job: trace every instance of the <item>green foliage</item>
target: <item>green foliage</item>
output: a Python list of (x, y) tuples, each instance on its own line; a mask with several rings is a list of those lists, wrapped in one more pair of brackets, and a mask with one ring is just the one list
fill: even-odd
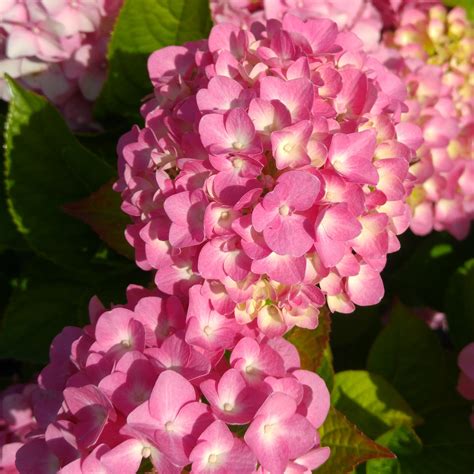
[[(20, 248), (24, 247), (23, 239), (17, 230), (8, 211), (7, 206), (3, 176), (4, 172), (4, 153), (1, 154), (0, 181), (0, 252), (1, 252), (9, 248)], [(6, 118), (6, 111), (2, 110), (4, 109), (3, 104), (0, 104), (1, 109), (0, 114), (0, 126), (3, 131)], [(4, 141), (3, 132), (0, 136), (0, 149), (3, 149)]]
[(87, 196), (113, 177), (114, 170), (102, 160), (80, 145), (69, 130), (60, 115), (44, 98), (23, 89), (11, 79), (9, 81), (13, 96), (9, 109), (6, 127), (5, 157), (6, 161), (6, 186), (9, 208), (18, 229), (33, 250), (38, 254), (65, 268), (84, 269), (101, 247), (100, 241), (86, 225), (65, 214), (62, 208), (65, 204)]
[(111, 303), (120, 304), (125, 303), (125, 288), (131, 283), (145, 284), (143, 273), (131, 267), (124, 267), (113, 272), (98, 272), (95, 276), (91, 275), (83, 278), (75, 272), (65, 270), (43, 259), (34, 258), (25, 260), (23, 268), (19, 275), (11, 281), (12, 291), (0, 328), (0, 358), (15, 358), (16, 360), (47, 363), (50, 342), (64, 327), (70, 325), (82, 326), (88, 323), (88, 302), (93, 295), (98, 295), (106, 306)]
[(474, 246), (474, 234), (472, 233), (466, 240), (459, 242), (447, 233), (434, 232), (425, 238), (415, 237), (409, 234), (403, 236), (401, 254), (395, 257), (397, 265), (389, 265), (382, 275), (385, 284), (389, 292), (395, 293), (407, 306), (424, 306), (443, 311), (445, 302), (446, 280), (456, 269), (472, 256), (472, 250)]
[[(131, 283), (146, 283), (147, 277), (134, 264), (112, 252), (88, 225), (67, 214), (64, 209), (69, 205), (70, 211), (88, 222), (106, 241), (125, 254), (130, 251), (122, 235), (127, 220), (118, 212), (119, 196), (110, 189), (115, 170), (103, 160), (82, 146), (72, 134), (59, 114), (45, 99), (23, 89), (13, 81), (9, 80), (13, 95), (9, 108), (5, 137), (6, 187), (9, 209), (17, 229), (14, 234), (18, 243), (25, 242), (30, 250), (23, 255), (8, 253), (10, 257), (19, 262), (19, 271), (2, 271), (2, 304), (5, 308), (0, 328), (0, 357), (34, 362), (47, 361), (48, 349), (51, 340), (65, 325), (84, 325), (87, 320), (87, 302), (95, 293), (103, 298), (105, 304), (124, 301), (126, 286)], [(19, 248), (8, 243), (8, 249)]]
[(328, 346), (331, 323), (329, 312), (326, 308), (322, 308), (319, 318), (319, 323), (317, 328), (313, 331), (309, 331), (303, 328), (295, 327), (284, 337), (293, 344), (294, 344), (298, 351), (300, 356), (302, 368), (311, 371), (316, 371), (321, 364), (325, 348)]
[(352, 472), (357, 465), (373, 458), (394, 458), (393, 454), (387, 449), (372, 440), (366, 436), (341, 413), (332, 407), (324, 424), (319, 430), (321, 437), (321, 445), (330, 447), (331, 453), (330, 459), (316, 471), (319, 474), (344, 474)]
[(367, 462), (367, 474), (448, 474), (465, 474), (471, 472), (474, 465), (474, 432), (470, 426), (468, 419), (470, 407), (463, 407), (454, 408), (450, 407), (437, 410), (432, 413), (418, 429), (416, 434), (411, 430), (393, 430), (378, 438), (377, 442), (386, 446), (397, 455), (397, 460), (376, 460)]
[(474, 259), (471, 259), (458, 269), (451, 277), (446, 295), (446, 310), (451, 338), (453, 342), (459, 350), (474, 340)]
[(379, 436), (391, 428), (402, 425), (407, 426), (413, 426), (421, 422), (421, 418), (416, 415), (408, 404), (388, 381), (379, 375), (365, 371), (360, 370), (356, 371), (344, 371), (336, 374), (334, 380), (334, 387), (332, 393), (332, 404), (343, 413), (365, 433), (372, 438)]
[(445, 360), (444, 353), (434, 332), (422, 320), (411, 313), (405, 308), (400, 305), (392, 312), (390, 322), (377, 338), (372, 346), (368, 359), (367, 367), (369, 371), (381, 375), (387, 380), (398, 390), (414, 409), (419, 410), (426, 409), (430, 401), (440, 397), (445, 379)]
[(91, 227), (109, 247), (113, 249), (120, 254), (132, 260), (134, 259), (134, 253), (132, 248), (127, 242), (124, 236), (124, 231), (126, 227), (130, 222), (129, 217), (121, 211), (120, 206), (122, 201), (119, 193), (113, 191), (112, 186), (112, 181), (104, 185), (97, 191), (86, 198), (76, 202), (65, 205), (64, 208), (67, 213), (77, 218), (90, 225)]
[(207, 37), (211, 24), (208, 4), (208, 0), (126, 0), (117, 21), (109, 46), (108, 56), (109, 60), (109, 71), (108, 78), (98, 102), (96, 111), (99, 116), (104, 117), (110, 114), (115, 114), (129, 118), (135, 121), (139, 120), (139, 108), (142, 98), (152, 91), (146, 68), (148, 56), (155, 50), (170, 45), (179, 45), (192, 40), (202, 39)]
[(474, 2), (471, 0), (444, 0), (444, 2), (443, 2), (446, 6), (453, 7), (458, 6), (464, 8), (467, 12), (468, 16), (471, 21), (474, 21)]
[[(376, 439), (378, 443), (390, 449), (397, 457), (404, 456), (409, 456), (418, 454), (423, 450), (422, 442), (416, 433), (412, 428), (405, 426), (399, 426), (388, 431)], [(401, 469), (399, 459), (374, 459), (367, 462), (366, 471), (367, 474), (401, 474)]]

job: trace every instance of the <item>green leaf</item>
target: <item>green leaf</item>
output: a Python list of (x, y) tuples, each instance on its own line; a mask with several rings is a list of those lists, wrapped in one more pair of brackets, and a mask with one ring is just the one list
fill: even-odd
[(375, 438), (393, 427), (404, 425), (412, 426), (422, 421), (413, 411), (407, 403), (389, 382), (379, 375), (370, 373), (366, 371), (344, 371), (336, 374), (332, 394), (332, 401), (334, 406), (343, 413), (365, 433), (372, 438)]
[[(5, 185), (3, 177), (4, 175), (4, 152), (1, 153), (0, 184), (0, 252), (10, 248), (16, 249), (21, 248), (25, 248), (24, 242), (21, 236), (17, 230), (8, 211), (5, 190)], [(3, 104), (1, 104), (2, 111), (0, 113), (0, 127), (3, 131), (6, 119), (6, 113), (3, 112)], [(3, 150), (4, 140), (3, 132), (0, 136), (0, 149)]]
[(435, 411), (426, 420), (425, 424), (417, 429), (417, 439), (412, 434), (403, 439), (389, 439), (388, 434), (376, 440), (389, 447), (397, 456), (398, 460), (382, 461), (368, 461), (367, 466), (367, 474), (391, 473), (412, 474), (464, 474), (471, 473), (474, 465), (474, 432), (469, 423), (470, 407), (466, 408), (458, 407), (454, 409), (450, 407)]
[(114, 176), (114, 171), (110, 166), (81, 146), (74, 137), (59, 114), (44, 98), (23, 89), (10, 78), (9, 83), (13, 96), (9, 109), (6, 130), (6, 188), (9, 200), (9, 209), (19, 230), (33, 250), (38, 254), (62, 266), (78, 270), (85, 267), (87, 263), (98, 250), (101, 243), (88, 226), (65, 214), (62, 209), (63, 205), (89, 195)]
[(286, 335), (286, 339), (295, 345), (299, 353), (301, 361), (301, 368), (314, 372), (320, 367), (323, 360), (324, 352), (329, 345), (329, 337), (331, 325), (331, 320), (328, 308), (322, 307), (319, 316), (319, 323), (317, 328), (311, 331), (304, 328), (295, 327)]
[(459, 242), (447, 233), (435, 232), (424, 238), (413, 238), (408, 243), (414, 246), (405, 261), (397, 268), (387, 269), (382, 276), (386, 285), (400, 297), (403, 303), (413, 307), (428, 307), (444, 311), (446, 284), (446, 277), (451, 274), (471, 256), (474, 243), (474, 232), (466, 240)]
[(468, 16), (471, 21), (474, 21), (474, 2), (471, 1), (473, 0), (444, 0), (444, 4), (447, 6), (453, 7), (458, 6), (464, 8), (467, 12)]
[(0, 329), (0, 358), (12, 358), (23, 361), (44, 362), (48, 361), (48, 351), (51, 340), (66, 326), (71, 325), (82, 326), (88, 322), (88, 302), (94, 294), (98, 295), (105, 305), (125, 303), (125, 289), (132, 282), (139, 284), (146, 284), (147, 274), (136, 269), (132, 264), (114, 268), (112, 273), (109, 268), (94, 267), (95, 271), (83, 279), (75, 272), (65, 270), (43, 259), (33, 258), (27, 262), (19, 276), (12, 282), (13, 290), (6, 308)]
[(88, 224), (100, 237), (110, 247), (120, 254), (132, 260), (134, 259), (134, 253), (132, 248), (127, 242), (124, 236), (125, 229), (130, 220), (120, 209), (121, 201), (120, 194), (112, 190), (112, 181), (104, 185), (96, 192), (84, 199), (64, 206), (66, 212)]
[(87, 315), (87, 303), (93, 292), (91, 288), (65, 278), (61, 272), (57, 272), (56, 275), (46, 274), (39, 278), (28, 276), (18, 279), (5, 312), (0, 331), (0, 357), (33, 362), (47, 362), (49, 346), (54, 336), (60, 332), (67, 325), (80, 325), (85, 323)]
[[(376, 439), (376, 442), (386, 447), (397, 456), (409, 456), (418, 454), (422, 452), (423, 445), (421, 440), (412, 428), (405, 426), (400, 426), (385, 433)], [(402, 472), (399, 459), (375, 459), (367, 461), (366, 470), (366, 474), (397, 474)]]
[(381, 375), (392, 384), (415, 410), (422, 410), (427, 408), (430, 402), (438, 399), (441, 393), (444, 381), (443, 372), (445, 368), (444, 352), (435, 333), (429, 328), (425, 322), (411, 313), (405, 307), (398, 305), (392, 312), (390, 322), (379, 335), (372, 346), (369, 354), (367, 366), (369, 371)]
[(321, 362), (316, 372), (319, 376), (323, 378), (330, 392), (332, 391), (334, 384), (334, 378), (333, 357), (330, 345), (328, 344), (323, 352)]
[(359, 307), (350, 315), (336, 313), (332, 315), (331, 338), (331, 344), (334, 356), (334, 364), (336, 371), (364, 368), (367, 360), (368, 351), (379, 332), (381, 328), (381, 316), (385, 311), (384, 305), (380, 304), (372, 307)]
[(474, 340), (474, 259), (471, 259), (458, 269), (454, 275), (450, 279), (446, 296), (446, 312), (448, 320), (449, 332), (451, 339), (459, 350)]
[(401, 469), (403, 474), (464, 474), (472, 472), (474, 465), (474, 432), (471, 427), (469, 421), (470, 407), (454, 409), (450, 407), (435, 412), (427, 419), (425, 424), (416, 430), (422, 440), (424, 447), (422, 452), (416, 455), (408, 456), (400, 456)]
[(393, 458), (394, 456), (388, 449), (378, 444), (366, 436), (341, 413), (332, 406), (327, 418), (319, 431), (321, 438), (321, 446), (328, 446), (331, 450), (331, 455), (327, 462), (315, 471), (319, 474), (344, 474), (351, 473), (357, 465), (370, 459), (379, 458)]
[(188, 41), (207, 38), (211, 24), (208, 0), (125, 0), (117, 21), (109, 46), (108, 54), (109, 62), (109, 72), (107, 80), (97, 104), (96, 112), (101, 117), (111, 114), (121, 115), (135, 120), (139, 119), (139, 109), (142, 98), (152, 91), (146, 68), (148, 56), (154, 51), (169, 45), (180, 45)]

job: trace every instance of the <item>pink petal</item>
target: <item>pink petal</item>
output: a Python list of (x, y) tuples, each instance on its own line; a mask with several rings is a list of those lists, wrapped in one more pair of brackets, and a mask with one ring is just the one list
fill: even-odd
[(175, 419), (179, 411), (185, 404), (196, 400), (196, 394), (193, 387), (184, 377), (173, 371), (167, 370), (161, 374), (158, 378), (151, 394), (149, 402), (150, 412), (152, 416), (164, 422)]

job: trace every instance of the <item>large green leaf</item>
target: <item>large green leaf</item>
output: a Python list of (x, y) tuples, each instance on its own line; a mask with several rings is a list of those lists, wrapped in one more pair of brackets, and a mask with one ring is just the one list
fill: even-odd
[(379, 375), (364, 371), (358, 370), (338, 372), (335, 376), (332, 394), (332, 404), (343, 413), (365, 433), (372, 438), (379, 436), (391, 428), (403, 425), (412, 426), (422, 421), (391, 384)]
[(388, 449), (378, 444), (366, 436), (341, 413), (331, 406), (327, 419), (323, 425), (319, 430), (321, 437), (321, 445), (330, 447), (331, 451), (330, 459), (315, 471), (319, 474), (346, 474), (352, 472), (357, 465), (373, 458), (393, 458), (394, 456)]
[(137, 120), (139, 116), (139, 106), (143, 97), (152, 91), (146, 68), (148, 56), (155, 50), (170, 45), (180, 45), (188, 41), (206, 38), (211, 25), (208, 0), (126, 0), (117, 21), (109, 46), (108, 56), (109, 60), (109, 74), (96, 109), (99, 116), (103, 117), (109, 114), (116, 114)]
[[(25, 245), (23, 240), (16, 228), (8, 211), (5, 189), (5, 185), (3, 177), (4, 173), (4, 152), (3, 154), (4, 136), (2, 132), (0, 135), (1, 164), (0, 169), (0, 252), (9, 248), (23, 248)], [(0, 104), (0, 129), (3, 131), (6, 119), (6, 111), (4, 111), (4, 104)]]
[(8, 80), (13, 96), (9, 109), (6, 130), (6, 188), (9, 200), (10, 211), (17, 227), (32, 249), (38, 254), (64, 267), (73, 268), (78, 271), (86, 266), (91, 257), (97, 252), (101, 245), (100, 241), (88, 226), (65, 214), (62, 205), (89, 195), (114, 176), (113, 168), (81, 146), (70, 132), (60, 115), (44, 98), (23, 89), (12, 80)]
[(474, 259), (471, 259), (458, 269), (456, 273), (451, 277), (446, 295), (446, 311), (448, 319), (450, 337), (458, 349), (462, 349), (466, 345), (474, 340)]
[(390, 322), (377, 338), (372, 346), (368, 359), (367, 370), (381, 375), (393, 385), (415, 410), (422, 410), (428, 408), (430, 402), (439, 398), (445, 381), (444, 373), (445, 369), (444, 353), (436, 335), (427, 325), (427, 324), (404, 307), (399, 304), (392, 312)]
[(367, 462), (367, 474), (467, 474), (473, 472), (474, 462), (474, 432), (470, 426), (468, 419), (470, 408), (454, 408), (450, 407), (435, 411), (426, 420), (425, 424), (417, 429), (417, 436), (407, 430), (404, 434), (394, 431), (385, 434), (376, 440), (381, 444), (385, 445), (397, 455), (397, 460), (376, 460)]
[[(388, 431), (376, 439), (377, 443), (387, 447), (397, 456), (409, 456), (419, 454), (423, 448), (422, 442), (416, 433), (412, 428), (405, 426), (399, 426)], [(366, 469), (366, 474), (402, 474), (399, 459), (374, 459), (367, 462)]]

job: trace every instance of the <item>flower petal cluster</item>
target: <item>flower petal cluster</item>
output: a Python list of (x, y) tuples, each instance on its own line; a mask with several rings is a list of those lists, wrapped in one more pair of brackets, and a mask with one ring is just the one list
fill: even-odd
[(415, 8), (421, 11), (427, 11), (432, 7), (443, 3), (439, 0), (372, 0), (372, 2), (379, 12), (382, 18), (384, 27), (387, 28), (395, 28), (399, 26), (401, 17), (406, 9), (413, 9)]
[(210, 8), (214, 23), (231, 23), (235, 25), (248, 28), (253, 22), (271, 19), (277, 19), (281, 20), (286, 13), (292, 14), (302, 19), (321, 18), (331, 18), (338, 26), (342, 30), (352, 31), (363, 41), (366, 51), (377, 51), (383, 27), (392, 28), (399, 25), (402, 12), (408, 8), (417, 8), (424, 11), (435, 5), (441, 4), (440, 0), (353, 0), (349, 2), (342, 0), (210, 0)]
[[(474, 400), (474, 341), (465, 347), (460, 353), (458, 357), (458, 365), (461, 372), (458, 381), (457, 389), (462, 396), (468, 400)], [(474, 430), (474, 406), (470, 419), (471, 425)]]
[(384, 293), (380, 274), (388, 254), (399, 249), (398, 235), (408, 227), (410, 211), (405, 201), (412, 187), (408, 165), (422, 139), (418, 126), (399, 122), (407, 90), (401, 81), (379, 62), (362, 52), (360, 40), (350, 32), (339, 33), (336, 24), (328, 19), (304, 20), (288, 14), (283, 21), (269, 20), (267, 24), (256, 23), (250, 32), (225, 23), (212, 28), (210, 40), (165, 48), (152, 54), (148, 64), (155, 95), (142, 107), (145, 128), (135, 127), (119, 141), (119, 179), (114, 188), (122, 193), (122, 209), (134, 219), (126, 233), (128, 241), (135, 247), (137, 264), (144, 270), (156, 270), (155, 283), (162, 292), (186, 297), (189, 287), (202, 283), (202, 292), (209, 294), (214, 312), (234, 318), (240, 324), (256, 324), (269, 337), (281, 335), (293, 327), (316, 328), (319, 308), (327, 302), (331, 310), (350, 313), (356, 305), (378, 304)]
[(353, 0), (349, 2), (342, 0), (217, 0), (210, 0), (210, 8), (214, 23), (230, 23), (240, 26), (248, 27), (255, 21), (274, 19), (282, 20), (285, 14), (289, 13), (302, 19), (321, 18), (330, 18), (338, 25), (339, 29), (352, 31), (362, 39), (366, 48), (370, 50), (375, 49), (380, 40), (382, 27), (382, 19), (378, 10), (371, 0)]
[(106, 47), (113, 23), (123, 0), (2, 0), (0, 7), (0, 97), (7, 101), (11, 96), (2, 75), (6, 72), (26, 87), (42, 94), (58, 107), (73, 128), (84, 128), (90, 126), (92, 103), (98, 96), (106, 74)]
[[(16, 468), (20, 474), (37, 473), (114, 473), (135, 474), (142, 465), (164, 474), (180, 473), (186, 466), (192, 473), (246, 473), (259, 472), (310, 472), (329, 458), (329, 448), (321, 447), (317, 430), (326, 419), (331, 398), (324, 382), (317, 374), (301, 369), (297, 349), (283, 338), (269, 339), (259, 332), (237, 324), (231, 319), (224, 321), (204, 307), (206, 300), (199, 295), (186, 312), (178, 298), (131, 285), (128, 290), (128, 304), (106, 310), (96, 297), (90, 303), (91, 323), (83, 329), (67, 327), (53, 340), (49, 364), (40, 373), (28, 411), (10, 410), (17, 431), (24, 426), (30, 427), (27, 440), (18, 435), (13, 445), (9, 439), (2, 449), (6, 453), (16, 451)], [(19, 407), (19, 402), (4, 402), (3, 406)], [(200, 292), (197, 285), (190, 292)], [(14, 397), (25, 397), (24, 391)]]
[(17, 472), (15, 465), (15, 459), (16, 453), (26, 440), (28, 435), (38, 427), (36, 420), (33, 415), (33, 403), (34, 397), (37, 391), (37, 385), (33, 384), (24, 385), (18, 384), (9, 387), (0, 393), (0, 472), (7, 474), (12, 474)]
[(386, 35), (385, 44), (390, 48), (396, 48), (397, 52), (387, 61), (407, 82), (409, 90), (409, 112), (402, 117), (408, 121), (418, 123), (423, 130), (424, 144), (418, 151), (418, 161), (409, 169), (416, 177), (416, 183), (409, 199), (413, 214), (411, 229), (415, 234), (424, 235), (434, 230), (441, 231), (446, 230), (459, 239), (465, 238), (469, 231), (471, 221), (474, 217), (474, 153), (472, 142), (474, 131), (474, 104), (472, 100), (474, 84), (474, 35), (464, 12), (461, 8), (452, 9), (449, 14), (443, 6), (436, 6), (425, 12), (416, 9), (406, 10), (402, 16), (401, 25), (393, 35)]

